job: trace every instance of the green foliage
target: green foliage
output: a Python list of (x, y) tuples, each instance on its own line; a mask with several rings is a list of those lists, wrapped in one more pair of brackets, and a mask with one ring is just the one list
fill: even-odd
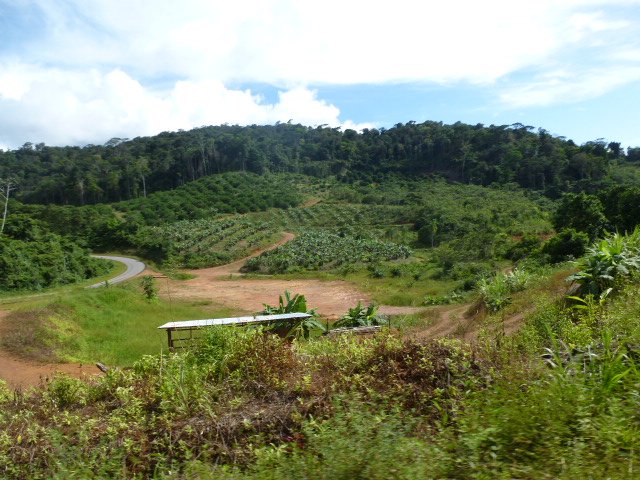
[(359, 262), (371, 262), (407, 258), (412, 251), (404, 245), (398, 245), (368, 238), (358, 238), (347, 234), (343, 235), (322, 231), (304, 233), (285, 245), (248, 260), (243, 267), (243, 271), (250, 272), (271, 273), (283, 273), (305, 269), (314, 270)]
[(478, 283), (477, 288), (483, 303), (492, 312), (496, 312), (500, 310), (511, 302), (511, 294), (517, 292), (524, 290), (531, 278), (531, 274), (521, 269), (515, 268), (506, 274), (499, 273), (490, 279), (483, 278)]
[[(566, 342), (570, 330), (561, 328), (549, 337), (547, 366), (539, 358), (542, 349), (533, 348), (529, 356), (517, 343), (532, 338), (526, 330), (511, 343), (493, 344), (473, 351), (454, 341), (418, 343), (383, 334), (371, 339), (340, 338), (290, 343), (257, 329), (211, 328), (198, 348), (169, 356), (145, 356), (130, 370), (115, 370), (88, 383), (59, 376), (43, 388), (17, 396), (0, 392), (0, 472), (4, 478), (200, 478), (204, 479), (347, 478), (635, 478), (640, 448), (638, 413), (640, 406), (638, 355), (632, 335), (621, 337), (621, 324), (603, 322), (609, 303), (589, 305), (587, 309), (565, 309), (558, 301), (539, 306), (547, 320), (528, 318), (527, 323), (549, 323), (562, 316), (570, 326), (590, 322), (591, 338), (573, 345)], [(637, 317), (636, 286), (628, 298), (613, 299), (616, 315)], [(587, 320), (594, 313), (600, 321)], [(505, 362), (494, 360), (504, 354)]]
[(413, 186), (412, 190), (418, 208), (415, 225), (420, 243), (425, 246), (432, 247), (451, 240), (473, 235), (492, 238), (499, 233), (523, 232), (529, 234), (538, 233), (548, 228), (544, 216), (544, 211), (548, 208), (545, 202), (527, 197), (523, 191), (516, 189), (483, 188), (470, 185), (452, 185), (441, 182), (431, 182)]
[(562, 230), (555, 236), (544, 243), (540, 250), (542, 254), (549, 255), (549, 258), (552, 263), (558, 263), (569, 259), (578, 258), (586, 253), (589, 242), (589, 236), (584, 232), (579, 232), (572, 228)]
[(170, 191), (157, 193), (113, 205), (115, 209), (126, 213), (134, 218), (140, 217), (146, 225), (155, 225), (172, 222), (210, 217), (219, 214), (243, 213), (266, 210), (268, 208), (287, 208), (299, 204), (300, 200), (294, 181), (294, 177), (278, 175), (258, 175), (246, 173), (228, 173), (220, 175), (213, 175), (187, 184)]
[(604, 213), (604, 208), (599, 199), (595, 196), (582, 192), (578, 194), (568, 193), (563, 196), (558, 205), (555, 213), (553, 217), (553, 223), (556, 230), (560, 231), (564, 229), (573, 229), (577, 231), (587, 233), (592, 240), (598, 236), (603, 230), (607, 223), (607, 219)]
[[(570, 188), (580, 189), (601, 187), (609, 183), (610, 160), (624, 160), (624, 154), (597, 141), (580, 146), (561, 138), (555, 138), (542, 129), (536, 133), (521, 125), (468, 125), (458, 122), (452, 125), (429, 121), (400, 123), (388, 129), (365, 129), (362, 133), (325, 127), (316, 128), (293, 124), (245, 127), (224, 125), (125, 140), (118, 139), (103, 146), (89, 145), (85, 147), (52, 147), (28, 144), (14, 151), (0, 152), (0, 170), (14, 172), (21, 186), (18, 196), (31, 203), (50, 203), (82, 205), (150, 197), (156, 192), (167, 191), (212, 175), (228, 172), (291, 172), (324, 178), (334, 175), (345, 181), (376, 182), (381, 175), (392, 173), (411, 177), (435, 174), (461, 183), (514, 185), (544, 192), (551, 196)], [(342, 199), (358, 198), (364, 203), (376, 203), (381, 195), (375, 192), (359, 195), (348, 192)], [(192, 205), (192, 209), (211, 208), (211, 204)], [(242, 203), (249, 209), (252, 203), (233, 201), (239, 208)], [(175, 211), (176, 218), (188, 218)], [(146, 211), (142, 214), (154, 217), (153, 212)]]
[(140, 284), (143, 290), (145, 298), (149, 301), (158, 301), (158, 289), (154, 277), (150, 275), (145, 275), (140, 282)]
[(303, 338), (308, 339), (313, 331), (324, 332), (326, 327), (317, 320), (315, 310), (308, 310), (305, 295), (296, 294), (292, 297), (288, 291), (284, 291), (284, 298), (280, 294), (278, 307), (264, 305), (264, 309), (261, 313), (266, 315), (270, 315), (292, 313), (309, 313), (311, 317), (294, 321), (286, 320), (276, 322), (270, 327), (271, 331), (281, 334), (284, 338)]
[[(618, 184), (612, 188), (598, 192), (598, 197), (603, 205), (605, 214), (608, 222), (615, 230), (622, 232), (632, 232), (637, 225), (640, 224), (640, 190), (639, 186), (621, 185)], [(633, 172), (638, 175), (638, 170), (636, 167)]]
[(448, 305), (460, 301), (463, 297), (461, 293), (455, 291), (445, 295), (426, 295), (423, 300), (423, 305), (429, 306), (444, 305)]
[(333, 328), (370, 326), (380, 325), (386, 322), (387, 319), (382, 315), (378, 313), (378, 307), (372, 303), (367, 307), (363, 306), (359, 301), (355, 307), (349, 309), (348, 312), (333, 324)]
[[(524, 235), (524, 236), (515, 243), (507, 246), (504, 255), (507, 258), (514, 261), (520, 260), (536, 252), (539, 248), (542, 242), (541, 238), (537, 235), (532, 234)], [(587, 241), (588, 243), (588, 236)]]
[(640, 229), (636, 229), (632, 234), (624, 236), (617, 233), (606, 238), (588, 249), (587, 253), (578, 263), (579, 271), (570, 276), (567, 280), (576, 282), (580, 287), (580, 294), (585, 295), (590, 294), (599, 295), (611, 288), (618, 290), (622, 284), (638, 274), (640, 267)]
[(240, 216), (234, 216), (218, 219), (185, 220), (161, 226), (144, 227), (139, 230), (132, 241), (145, 257), (154, 259), (169, 267), (200, 268), (224, 264), (248, 255), (250, 251), (265, 246), (274, 239), (276, 232), (269, 223), (261, 222), (253, 222)]
[[(274, 449), (286, 456), (296, 448), (295, 443), (314, 445), (312, 457), (300, 458), (300, 468), (332, 443), (338, 451), (349, 433), (360, 442), (363, 455), (373, 446), (383, 447), (392, 440), (408, 447), (403, 437), (412, 433), (417, 421), (398, 416), (396, 407), (417, 412), (433, 425), (436, 419), (454, 412), (470, 387), (483, 385), (483, 369), (464, 348), (453, 342), (418, 344), (387, 337), (357, 341), (350, 339), (304, 343), (306, 351), (273, 335), (263, 335), (259, 329), (220, 328), (210, 330), (200, 348), (175, 355), (144, 357), (128, 370), (114, 369), (88, 383), (59, 376), (45, 388), (23, 395), (19, 402), (0, 396), (0, 473), (6, 478), (73, 478), (70, 473), (97, 478), (151, 478), (185, 474), (198, 463), (202, 467), (217, 465), (245, 465)], [(362, 461), (357, 469), (344, 470), (349, 452), (343, 452), (326, 471), (354, 472), (370, 463)], [(335, 410), (335, 420), (325, 423), (322, 419)], [(380, 464), (391, 462), (392, 456), (383, 456)], [(354, 398), (341, 406), (339, 398)], [(337, 435), (343, 437), (342, 443), (334, 443)], [(320, 389), (312, 379), (322, 379)], [(438, 397), (438, 407), (429, 399)]]
[(11, 238), (4, 235), (0, 236), (0, 291), (7, 290), (37, 290), (48, 287), (73, 283), (103, 274), (109, 270), (109, 263), (90, 257), (88, 251), (82, 248), (78, 244), (54, 234), (45, 233), (38, 230), (28, 233), (21, 231), (24, 240)]

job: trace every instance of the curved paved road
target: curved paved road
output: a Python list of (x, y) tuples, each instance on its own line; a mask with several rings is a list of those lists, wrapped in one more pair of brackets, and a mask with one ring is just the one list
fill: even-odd
[(132, 278), (144, 271), (146, 267), (144, 263), (134, 259), (126, 257), (114, 256), (92, 255), (92, 257), (115, 261), (126, 264), (126, 271), (123, 273), (109, 280), (92, 285), (86, 288), (94, 288), (106, 286), (107, 282), (109, 285), (119, 283)]

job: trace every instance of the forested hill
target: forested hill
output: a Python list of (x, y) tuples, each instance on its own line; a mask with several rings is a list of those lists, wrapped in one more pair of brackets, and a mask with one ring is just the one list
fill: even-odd
[(450, 125), (429, 121), (422, 123), (399, 124), (389, 129), (366, 129), (361, 132), (323, 127), (314, 128), (287, 123), (270, 126), (212, 126), (127, 140), (114, 138), (102, 146), (56, 147), (28, 143), (18, 150), (0, 152), (0, 178), (15, 177), (20, 186), (16, 197), (29, 203), (86, 204), (120, 201), (144, 196), (148, 193), (171, 189), (207, 175), (229, 171), (269, 172), (293, 172), (322, 177), (332, 175), (340, 179), (370, 181), (389, 173), (412, 175), (440, 175), (450, 180), (484, 185), (513, 183), (556, 197), (561, 191), (586, 189), (605, 185), (612, 165), (640, 164), (640, 148), (630, 148), (625, 152), (617, 142), (593, 141), (580, 146), (569, 140), (519, 124), (498, 126), (468, 125), (461, 123)]

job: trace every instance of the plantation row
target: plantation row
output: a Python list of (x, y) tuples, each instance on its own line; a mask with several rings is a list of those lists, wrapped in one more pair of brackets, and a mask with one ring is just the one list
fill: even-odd
[(321, 202), (308, 207), (301, 207), (270, 211), (268, 214), (270, 221), (287, 229), (322, 227), (337, 227), (353, 225), (355, 223), (370, 225), (376, 225), (398, 223), (402, 222), (407, 215), (406, 208), (393, 206), (377, 206), (357, 204), (338, 204)]
[(305, 269), (314, 270), (361, 262), (374, 262), (407, 258), (411, 255), (411, 250), (405, 246), (367, 238), (359, 238), (349, 235), (343, 235), (322, 231), (304, 233), (292, 241), (274, 250), (266, 252), (259, 256), (248, 260), (243, 267), (243, 271), (271, 274), (293, 272)]
[(262, 222), (251, 222), (239, 216), (228, 218), (216, 219), (186, 220), (163, 226), (155, 227), (147, 227), (141, 230), (138, 236), (141, 245), (153, 245), (158, 238), (163, 242), (161, 256), (166, 265), (176, 267), (199, 268), (224, 264), (247, 255), (250, 251), (264, 246), (272, 241), (276, 232), (270, 223)]
[(265, 210), (269, 208), (288, 208), (301, 202), (297, 190), (291, 180), (282, 176), (270, 175), (261, 176), (242, 173), (228, 173), (207, 177), (187, 184), (174, 190), (155, 193), (148, 196), (115, 204), (115, 208), (133, 216), (140, 215), (146, 224), (158, 224), (212, 216), (216, 214), (243, 213)]

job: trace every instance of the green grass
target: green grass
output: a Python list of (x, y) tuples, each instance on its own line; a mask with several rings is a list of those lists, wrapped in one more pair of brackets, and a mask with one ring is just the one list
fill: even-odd
[[(230, 316), (238, 312), (231, 309), (201, 302), (169, 302), (162, 300), (148, 302), (134, 285), (67, 291), (25, 300), (6, 318), (5, 322), (15, 322), (16, 328), (12, 329), (13, 333), (3, 338), (3, 344), (14, 352), (21, 353), (40, 359), (59, 359), (86, 363), (101, 362), (111, 365), (128, 366), (146, 354), (156, 354), (167, 350), (166, 334), (156, 328), (169, 321)], [(29, 326), (26, 330), (18, 327), (22, 324)]]

